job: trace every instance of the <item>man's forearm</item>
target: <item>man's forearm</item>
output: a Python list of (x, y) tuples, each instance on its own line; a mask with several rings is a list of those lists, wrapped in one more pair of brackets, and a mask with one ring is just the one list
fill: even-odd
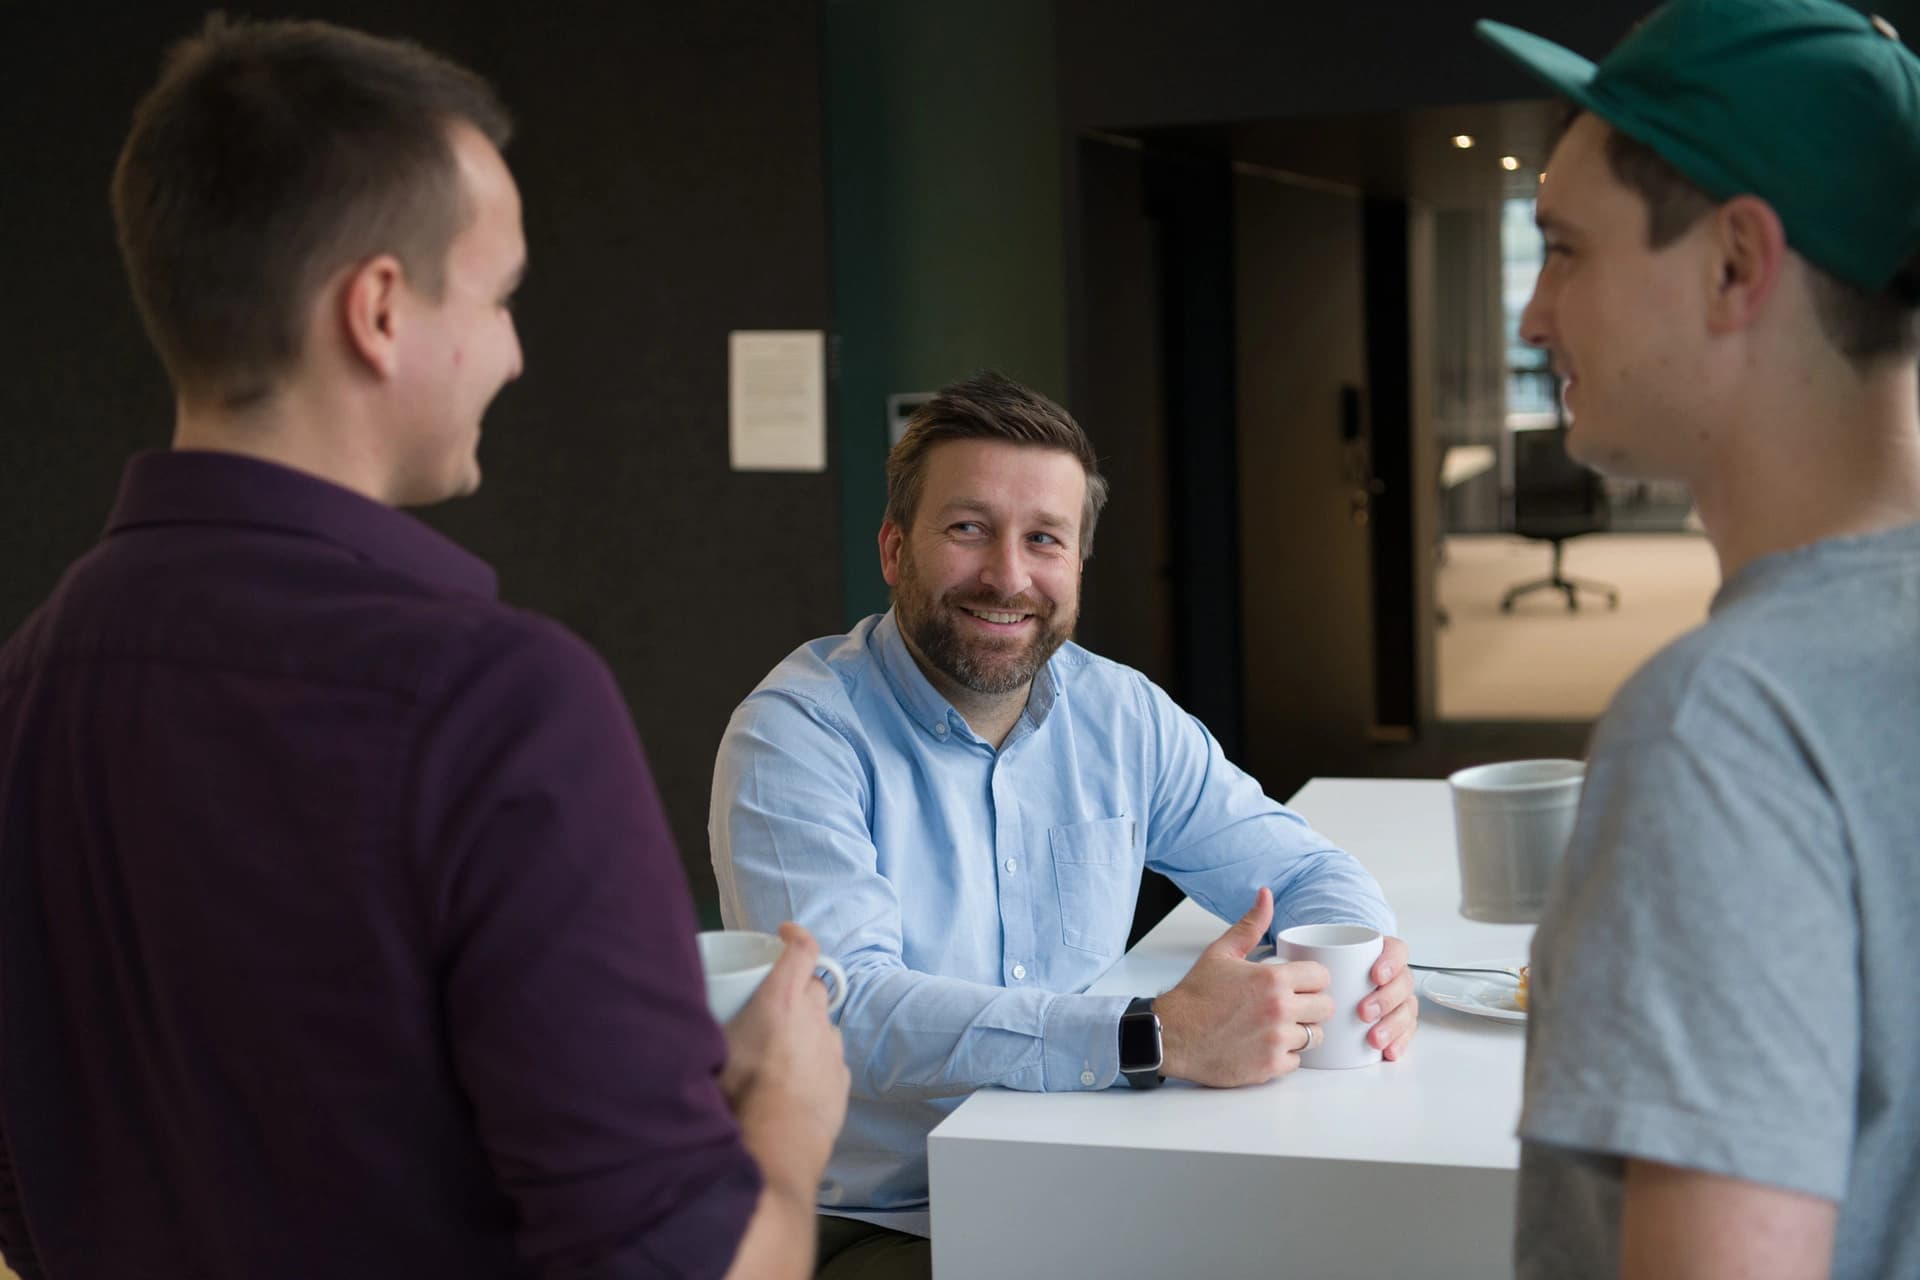
[(817, 1240), (816, 1197), (834, 1137), (832, 1130), (814, 1122), (804, 1099), (777, 1087), (773, 1080), (754, 1080), (743, 1089), (737, 1111), (743, 1142), (761, 1169), (763, 1189), (728, 1276), (730, 1280), (811, 1276)]
[(727, 1280), (804, 1280), (812, 1275), (817, 1247), (817, 1214), (812, 1186), (798, 1197), (790, 1187), (778, 1187), (770, 1180), (764, 1188), (727, 1275)]
[(1717, 1280), (1726, 1276), (1753, 1280), (1819, 1280), (1830, 1273), (1837, 1208), (1832, 1202), (1794, 1191), (1644, 1160), (1629, 1160), (1624, 1188), (1621, 1230), (1621, 1275), (1632, 1280)]
[(905, 1092), (924, 1097), (955, 1096), (987, 1085), (1034, 1092), (1083, 1089), (1088, 1070), (1117, 1062), (1117, 1026), (1130, 997), (1051, 993), (1035, 989), (1015, 990), (911, 971), (899, 966), (848, 966), (853, 994), (839, 1019), (858, 1095), (873, 1097)]

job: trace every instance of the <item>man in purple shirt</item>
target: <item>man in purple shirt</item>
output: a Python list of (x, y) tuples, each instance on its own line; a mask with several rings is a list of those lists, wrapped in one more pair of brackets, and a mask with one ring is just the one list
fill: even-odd
[(491, 570), (395, 508), (472, 491), (481, 413), (522, 364), (508, 302), (525, 265), (518, 193), (500, 154), (508, 122), (483, 81), (422, 49), (312, 23), (215, 24), (177, 50), (138, 112), (113, 182), (113, 206), (133, 290), (176, 391), (175, 449), (130, 464), (105, 535), (0, 654), (0, 1250), (25, 1277), (410, 1277), (806, 1275), (812, 1263), (815, 1188), (844, 1110), (848, 1076), (804, 932), (725, 1036), (706, 1012), (686, 884), (631, 724), (605, 665), (562, 627), (498, 604)]

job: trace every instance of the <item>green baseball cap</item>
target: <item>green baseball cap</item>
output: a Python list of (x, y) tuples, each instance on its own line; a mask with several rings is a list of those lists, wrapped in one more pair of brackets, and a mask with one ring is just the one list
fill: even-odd
[(1499, 22), (1481, 20), (1477, 34), (1586, 110), (1651, 148), (1717, 201), (1748, 193), (1765, 200), (1780, 215), (1789, 244), (1806, 259), (1870, 293), (1885, 290), (1920, 244), (1920, 63), (1888, 23), (1833, 0), (1673, 0), (1656, 11), (1597, 65), (1559, 45)]

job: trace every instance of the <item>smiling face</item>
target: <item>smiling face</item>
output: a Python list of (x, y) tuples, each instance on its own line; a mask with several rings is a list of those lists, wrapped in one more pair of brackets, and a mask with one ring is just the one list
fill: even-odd
[(879, 534), (883, 573), (894, 592), (897, 621), (923, 671), (951, 701), (971, 695), (1024, 700), (1031, 678), (1072, 634), (1077, 617), (1081, 563), (1079, 532), (1088, 481), (1075, 457), (1056, 449), (966, 438), (935, 445), (927, 455), (924, 482), (909, 528), (887, 520)]
[(1608, 125), (1588, 113), (1577, 118), (1553, 153), (1538, 195), (1537, 218), (1546, 241), (1546, 259), (1520, 326), (1524, 340), (1547, 349), (1563, 382), (1564, 403), (1573, 424), (1566, 439), (1571, 455), (1603, 472), (1645, 478), (1685, 478), (1690, 468), (1688, 421), (1700, 406), (1706, 324), (1702, 272), (1711, 269), (1701, 243), (1706, 221), (1659, 250), (1649, 247), (1648, 211), (1643, 197), (1617, 179), (1607, 158)]
[(450, 137), (471, 218), (448, 246), (443, 293), (435, 299), (409, 291), (408, 357), (392, 496), (395, 505), (418, 505), (472, 493), (481, 481), (477, 453), (482, 415), (503, 386), (521, 374), (522, 356), (510, 304), (525, 268), (526, 252), (518, 190), (500, 154), (478, 130), (463, 124), (454, 126)]

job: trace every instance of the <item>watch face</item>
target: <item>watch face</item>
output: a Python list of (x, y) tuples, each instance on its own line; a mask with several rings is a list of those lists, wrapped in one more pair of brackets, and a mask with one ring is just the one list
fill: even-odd
[(1161, 1030), (1157, 1015), (1144, 1011), (1139, 1013), (1129, 1013), (1122, 1018), (1120, 1032), (1120, 1067), (1122, 1071), (1142, 1071), (1159, 1068), (1162, 1060)]

